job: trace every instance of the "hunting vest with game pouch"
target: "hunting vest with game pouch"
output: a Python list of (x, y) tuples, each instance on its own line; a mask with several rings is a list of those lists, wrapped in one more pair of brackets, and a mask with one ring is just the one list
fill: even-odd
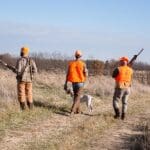
[(31, 58), (27, 57), (28, 58), (24, 57), (21, 57), (17, 62), (16, 68), (17, 70), (17, 77), (16, 77), (18, 81), (27, 82), (32, 82), (33, 76), (33, 74), (37, 72), (37, 69), (35, 63)]
[(69, 67), (68, 72), (67, 81), (74, 82), (79, 82), (77, 83), (81, 82), (85, 82), (85, 77), (86, 79), (85, 75), (84, 71), (85, 73), (85, 68), (86, 66), (84, 62), (80, 60), (73, 60), (75, 61), (70, 61), (69, 63)]
[(115, 77), (116, 83), (116, 87), (119, 88), (127, 88), (131, 86), (131, 82), (133, 71), (130, 67), (126, 66), (121, 66), (119, 67), (118, 68), (119, 74)]

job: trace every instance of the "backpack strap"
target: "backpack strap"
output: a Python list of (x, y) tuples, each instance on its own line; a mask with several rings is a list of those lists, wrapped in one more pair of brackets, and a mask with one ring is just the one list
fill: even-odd
[(20, 74), (18, 75), (17, 73), (16, 79), (18, 80), (22, 80), (22, 77), (26, 69), (29, 64), (30, 58), (28, 58), (30, 57), (26, 58), (26, 64), (24, 68)]

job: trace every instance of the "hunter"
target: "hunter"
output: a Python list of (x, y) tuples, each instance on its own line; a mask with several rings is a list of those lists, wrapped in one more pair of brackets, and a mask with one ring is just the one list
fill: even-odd
[(73, 93), (74, 93), (73, 102), (71, 110), (71, 115), (79, 113), (81, 113), (80, 104), (80, 98), (84, 85), (85, 80), (86, 82), (86, 78), (88, 75), (88, 71), (85, 63), (81, 60), (82, 54), (83, 53), (79, 50), (78, 49), (75, 53), (75, 60), (70, 61), (68, 67), (68, 69), (66, 77), (66, 81), (64, 85), (64, 89), (67, 90), (67, 83), (70, 82), (72, 83)]
[(21, 50), (20, 55), (21, 57), (17, 60), (16, 69), (17, 77), (16, 75), (17, 81), (18, 98), (18, 102), (19, 100), (21, 110), (24, 110), (27, 103), (28, 108), (31, 109), (33, 108), (33, 104), (32, 89), (32, 82), (34, 74), (37, 73), (37, 68), (35, 63), (34, 60), (29, 57), (29, 48), (25, 47), (22, 47)]
[(9, 65), (1, 60), (0, 59), (0, 63), (1, 63), (5, 66), (11, 70), (15, 73), (17, 74), (16, 77), (17, 81), (17, 85), (18, 101), (19, 101), (21, 110), (24, 110), (26, 107), (26, 103), (29, 109), (30, 109), (34, 108), (33, 107), (32, 88), (32, 82), (34, 74), (37, 73), (37, 68), (35, 63), (34, 60), (29, 57), (29, 48), (25, 47), (22, 47), (20, 52), (20, 56), (22, 56), (17, 60), (16, 67)]
[(112, 76), (115, 79), (116, 83), (115, 90), (113, 98), (113, 106), (115, 114), (114, 118), (120, 118), (119, 101), (121, 98), (122, 102), (122, 108), (121, 119), (124, 120), (126, 115), (127, 109), (127, 103), (129, 95), (130, 95), (131, 83), (133, 71), (131, 67), (128, 66), (129, 60), (127, 57), (121, 57), (119, 63), (119, 67), (114, 70)]

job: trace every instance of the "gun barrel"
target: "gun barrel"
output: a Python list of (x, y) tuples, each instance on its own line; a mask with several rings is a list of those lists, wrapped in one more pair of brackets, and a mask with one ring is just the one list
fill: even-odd
[(15, 73), (16, 73), (16, 68), (13, 66), (9, 65), (3, 61), (1, 60), (0, 59), (0, 63)]
[(136, 56), (135, 54), (129, 62), (128, 65), (131, 66), (132, 66), (133, 63), (142, 52), (144, 49), (142, 48)]
[(136, 55), (139, 56), (141, 54), (144, 49), (142, 48), (138, 54)]
[(5, 61), (0, 60), (0, 62), (2, 65), (7, 66), (7, 63), (3, 62)]

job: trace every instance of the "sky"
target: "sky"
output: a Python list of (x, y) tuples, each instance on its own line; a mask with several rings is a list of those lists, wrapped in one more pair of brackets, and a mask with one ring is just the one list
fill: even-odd
[(150, 63), (150, 1), (148, 0), (0, 0), (0, 53), (10, 53), (19, 55), (20, 48), (24, 46), (28, 46), (31, 53), (37, 53), (41, 52), (46, 53), (50, 53), (57, 52), (71, 57), (77, 49), (82, 51), (84, 59), (97, 59), (104, 60), (117, 59), (123, 56), (127, 56), (130, 58), (144, 47), (144, 52), (139, 57), (137, 61), (140, 61)]

